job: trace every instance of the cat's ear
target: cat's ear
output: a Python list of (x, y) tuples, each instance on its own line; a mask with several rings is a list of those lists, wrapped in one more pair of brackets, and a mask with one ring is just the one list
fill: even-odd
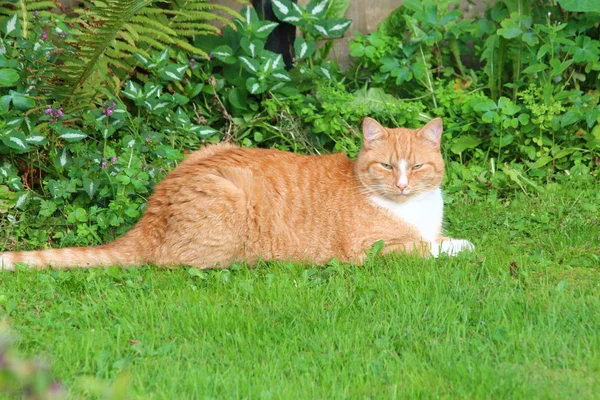
[(437, 147), (441, 146), (440, 145), (443, 128), (443, 124), (442, 119), (438, 117), (433, 119), (430, 121), (418, 131), (418, 135), (425, 139), (429, 141)]
[(362, 127), (364, 143), (364, 147), (368, 149), (377, 141), (383, 138), (387, 135), (386, 129), (374, 119), (369, 117), (363, 119)]

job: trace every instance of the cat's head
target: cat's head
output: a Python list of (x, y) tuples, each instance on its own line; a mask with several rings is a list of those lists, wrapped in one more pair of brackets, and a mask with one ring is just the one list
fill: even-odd
[(443, 127), (441, 118), (435, 118), (419, 129), (392, 128), (386, 128), (373, 119), (368, 117), (363, 120), (363, 145), (356, 162), (356, 172), (359, 179), (369, 193), (392, 201), (403, 202), (412, 196), (437, 189), (442, 181), (444, 172), (444, 164), (440, 149), (441, 136)]

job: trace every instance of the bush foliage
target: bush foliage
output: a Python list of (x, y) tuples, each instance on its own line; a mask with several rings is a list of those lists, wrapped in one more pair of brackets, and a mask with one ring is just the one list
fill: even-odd
[[(31, 2), (28, 10), (11, 1), (0, 21), (0, 227), (8, 233), (2, 247), (33, 246), (58, 240), (64, 245), (99, 243), (125, 232), (138, 218), (154, 185), (187, 154), (206, 143), (227, 140), (246, 146), (274, 147), (299, 152), (345, 151), (353, 157), (360, 147), (360, 120), (369, 114), (389, 126), (417, 126), (435, 116), (443, 116), (445, 127), (443, 150), (449, 167), (445, 186), (448, 202), (462, 195), (473, 197), (500, 196), (510, 190), (539, 191), (547, 181), (567, 182), (571, 179), (597, 179), (600, 161), (600, 60), (599, 15), (596, 11), (578, 12), (545, 2), (521, 1), (519, 9), (510, 1), (499, 2), (480, 17), (466, 19), (452, 1), (407, 1), (368, 35), (357, 34), (350, 46), (354, 64), (346, 71), (327, 58), (332, 38), (343, 35), (351, 22), (341, 17), (348, 1), (312, 1), (304, 8), (285, 0), (273, 0), (278, 19), (297, 25), (301, 33), (295, 43), (295, 67), (286, 71), (281, 56), (264, 48), (268, 36), (278, 23), (263, 20), (248, 6), (215, 36), (206, 23), (215, 19), (202, 2), (174, 2), (158, 20), (170, 29), (153, 43), (140, 27), (161, 3), (119, 4), (129, 20), (119, 20), (112, 10), (113, 31), (96, 33), (107, 40), (91, 40), (92, 22), (102, 17), (101, 5), (81, 11), (74, 17), (48, 11), (53, 3)], [(195, 25), (186, 24), (179, 7), (197, 7)], [(66, 76), (64, 66), (79, 67), (86, 84)], [(60, 89), (72, 84), (85, 90), (66, 92)], [(110, 75), (108, 65), (120, 64), (117, 74)]]

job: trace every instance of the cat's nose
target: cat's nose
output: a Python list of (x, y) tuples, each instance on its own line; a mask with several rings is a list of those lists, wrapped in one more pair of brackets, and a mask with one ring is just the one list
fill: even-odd
[(397, 181), (396, 186), (400, 191), (404, 191), (408, 186), (408, 182), (398, 182)]

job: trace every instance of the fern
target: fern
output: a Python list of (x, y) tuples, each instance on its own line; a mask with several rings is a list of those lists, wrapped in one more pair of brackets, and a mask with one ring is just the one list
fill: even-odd
[[(232, 16), (240, 17), (238, 13), (227, 7), (210, 3), (208, 0), (181, 0), (171, 1), (147, 0), (86, 0), (82, 8), (73, 9), (75, 15), (64, 19), (71, 27), (71, 35), (65, 42), (59, 68), (55, 72), (55, 76), (43, 86), (45, 90), (50, 90), (65, 102), (70, 102), (71, 108), (85, 107), (97, 92), (96, 88), (104, 83), (109, 83), (115, 91), (120, 82), (134, 71), (138, 60), (133, 56), (137, 53), (147, 57), (154, 51), (162, 51), (166, 48), (178, 49), (195, 57), (209, 57), (204, 51), (191, 44), (194, 36), (211, 35), (221, 32), (212, 22), (231, 24), (229, 19), (213, 11), (220, 11)], [(51, 1), (20, 0), (16, 1), (0, 0), (0, 17), (18, 15), (22, 36), (26, 37), (36, 12), (41, 16), (52, 17), (58, 3)], [(171, 56), (175, 56), (177, 51), (172, 51)]]

